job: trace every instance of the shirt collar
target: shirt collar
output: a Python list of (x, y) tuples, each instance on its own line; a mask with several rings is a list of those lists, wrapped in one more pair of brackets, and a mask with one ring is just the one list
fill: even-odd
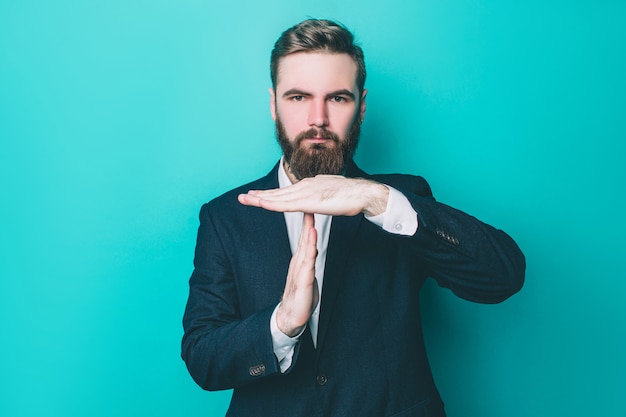
[(279, 162), (278, 173), (278, 177), (279, 187), (282, 188), (287, 187), (293, 184), (287, 175), (287, 174), (284, 167), (284, 156), (282, 156)]

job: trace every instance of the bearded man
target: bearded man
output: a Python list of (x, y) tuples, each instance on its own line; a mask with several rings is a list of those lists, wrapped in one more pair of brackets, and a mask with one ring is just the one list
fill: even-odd
[(206, 390), (234, 389), (227, 416), (373, 416), (446, 416), (430, 370), (421, 331), (419, 291), (429, 276), (464, 299), (482, 303), (499, 303), (522, 288), (526, 260), (510, 236), (460, 211), (435, 201), (425, 179), (410, 175), (367, 175), (352, 162), (366, 108), (365, 67), (362, 51), (346, 28), (332, 21), (310, 19), (285, 31), (275, 44), (271, 58), (270, 107), (283, 157), (267, 176), (221, 195), (202, 207), (189, 297), (183, 320), (182, 356), (194, 380)]

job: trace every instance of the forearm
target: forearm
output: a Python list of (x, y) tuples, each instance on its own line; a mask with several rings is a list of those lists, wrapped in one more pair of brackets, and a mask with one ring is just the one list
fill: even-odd
[[(395, 226), (386, 213), (377, 224), (392, 235), (397, 236), (398, 250), (409, 251), (408, 256), (414, 258), (422, 271), (436, 279), (441, 286), (449, 288), (460, 297), (476, 302), (491, 303), (500, 302), (519, 290), (524, 283), (525, 261), (524, 256), (515, 243), (507, 234), (490, 226), (467, 214), (441, 203), (435, 201), (427, 182), (421, 177), (401, 175), (383, 175), (374, 177), (375, 181), (391, 185), (396, 191), (390, 195), (390, 212), (397, 211), (398, 205), (393, 202), (404, 199), (403, 204), (408, 202), (408, 207), (402, 206), (399, 214), (393, 214), (400, 224)], [(416, 212), (415, 233), (403, 233), (407, 223), (405, 219), (412, 219)], [(394, 198), (395, 192), (401, 193), (402, 198)], [(383, 222), (388, 225), (383, 228)]]
[[(254, 308), (240, 304), (240, 286), (235, 282), (242, 271), (235, 271), (231, 262), (234, 249), (232, 245), (224, 246), (224, 234), (217, 233), (215, 219), (224, 218), (218, 213), (213, 213), (208, 205), (204, 205), (200, 213), (200, 222), (194, 260), (194, 270), (189, 281), (189, 295), (183, 319), (184, 334), (182, 342), (182, 355), (193, 378), (203, 389), (214, 390), (233, 388), (279, 372), (278, 366), (272, 350), (272, 341), (268, 324), (273, 308), (280, 299), (280, 294), (269, 295), (265, 301)], [(264, 373), (259, 371), (264, 367)]]
[(519, 290), (523, 286), (525, 270), (525, 258), (516, 243), (504, 232), (486, 224), (467, 214), (446, 205), (436, 202), (431, 198), (407, 194), (409, 200), (418, 213), (420, 225), (417, 232), (410, 240), (415, 249), (415, 254), (426, 266), (432, 275), (442, 286), (450, 288), (458, 296), (472, 301), (486, 303), (496, 303), (502, 301)]
[(273, 351), (272, 339), (268, 324), (273, 308), (265, 309), (245, 319), (225, 322), (213, 306), (194, 302), (190, 298), (183, 321), (185, 331), (182, 343), (182, 356), (192, 377), (203, 389), (216, 390), (235, 388), (280, 372), (277, 360)]

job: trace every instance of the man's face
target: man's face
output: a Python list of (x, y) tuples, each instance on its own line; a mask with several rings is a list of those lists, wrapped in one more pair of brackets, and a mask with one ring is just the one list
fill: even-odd
[(361, 94), (356, 83), (357, 66), (349, 55), (317, 52), (291, 54), (280, 60), (276, 85), (276, 90), (270, 89), (272, 116), (276, 123), (277, 138), (282, 148), (290, 172), (297, 179), (323, 174), (342, 174), (346, 161), (352, 157), (357, 146), (361, 122), (365, 112), (365, 103), (366, 89)]

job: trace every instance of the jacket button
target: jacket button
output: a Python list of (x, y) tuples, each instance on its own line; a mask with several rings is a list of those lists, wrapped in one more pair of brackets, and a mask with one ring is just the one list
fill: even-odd
[(316, 377), (316, 381), (318, 385), (322, 386), (326, 384), (328, 380), (326, 376), (323, 374), (321, 374)]
[(264, 364), (260, 364), (260, 365), (253, 366), (249, 368), (249, 374), (254, 377), (260, 376), (265, 373), (265, 371), (266, 369)]

